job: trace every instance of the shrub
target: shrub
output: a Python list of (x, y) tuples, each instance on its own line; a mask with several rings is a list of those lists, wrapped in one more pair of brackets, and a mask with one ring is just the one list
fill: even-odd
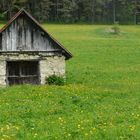
[(53, 75), (46, 78), (46, 84), (53, 85), (59, 85), (60, 86), (65, 84), (64, 78), (60, 76)]
[(117, 35), (120, 34), (120, 30), (118, 22), (116, 22), (112, 28), (113, 32), (113, 33)]

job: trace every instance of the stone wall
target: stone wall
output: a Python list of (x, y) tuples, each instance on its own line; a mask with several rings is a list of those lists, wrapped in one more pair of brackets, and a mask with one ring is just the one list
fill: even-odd
[(58, 56), (46, 53), (37, 53), (39, 54), (33, 53), (24, 54), (18, 53), (8, 53), (4, 54), (0, 54), (0, 86), (6, 86), (7, 81), (5, 80), (7, 79), (6, 74), (6, 61), (17, 61), (15, 60), (21, 61), (19, 60), (23, 61), (26, 60), (30, 61), (35, 60), (39, 60), (40, 74), (40, 82), (41, 84), (45, 84), (45, 78), (50, 76), (54, 74), (60, 76), (65, 76), (65, 57), (63, 56)]
[(6, 62), (4, 58), (2, 59), (0, 59), (0, 86), (6, 86)]
[(41, 80), (41, 84), (45, 84), (45, 78), (50, 76), (51, 75), (56, 74), (54, 75), (63, 76), (65, 75), (65, 58), (63, 57), (59, 57), (55, 56), (53, 57), (48, 57), (45, 59), (40, 61), (40, 70)]

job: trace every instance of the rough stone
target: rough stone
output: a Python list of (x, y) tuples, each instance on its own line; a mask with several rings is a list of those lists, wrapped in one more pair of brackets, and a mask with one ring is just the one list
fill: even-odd
[(40, 54), (25, 54), (15, 53), (12, 53), (8, 54), (0, 54), (0, 86), (4, 86), (7, 85), (6, 67), (7, 60), (8, 61), (28, 61), (37, 60), (39, 61), (40, 75), (40, 82), (41, 84), (45, 84), (46, 83), (45, 81), (46, 77), (48, 77), (54, 74), (58, 76), (62, 76), (65, 77), (65, 57), (63, 56), (53, 56), (53, 55), (51, 56), (46, 54), (45, 56), (43, 53), (43, 56), (40, 52)]

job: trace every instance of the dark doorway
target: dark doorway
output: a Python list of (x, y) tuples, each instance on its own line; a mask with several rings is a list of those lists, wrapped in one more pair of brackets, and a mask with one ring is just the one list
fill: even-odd
[(40, 75), (39, 72), (39, 62), (37, 61), (8, 61), (7, 64), (7, 84), (9, 85), (13, 85), (28, 84), (38, 84), (40, 83), (39, 76)]

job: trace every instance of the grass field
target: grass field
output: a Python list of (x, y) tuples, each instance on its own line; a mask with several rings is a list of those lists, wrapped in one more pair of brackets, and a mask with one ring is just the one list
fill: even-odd
[(67, 82), (65, 86), (18, 86), (7, 88), (0, 88), (0, 139), (3, 140), (56, 140), (54, 139), (63, 140), (140, 140), (140, 26), (121, 26), (121, 35), (115, 35), (109, 32), (111, 26), (96, 25), (58, 25), (44, 24), (43, 26), (65, 46), (71, 51), (74, 56), (70, 61), (67, 61)]

